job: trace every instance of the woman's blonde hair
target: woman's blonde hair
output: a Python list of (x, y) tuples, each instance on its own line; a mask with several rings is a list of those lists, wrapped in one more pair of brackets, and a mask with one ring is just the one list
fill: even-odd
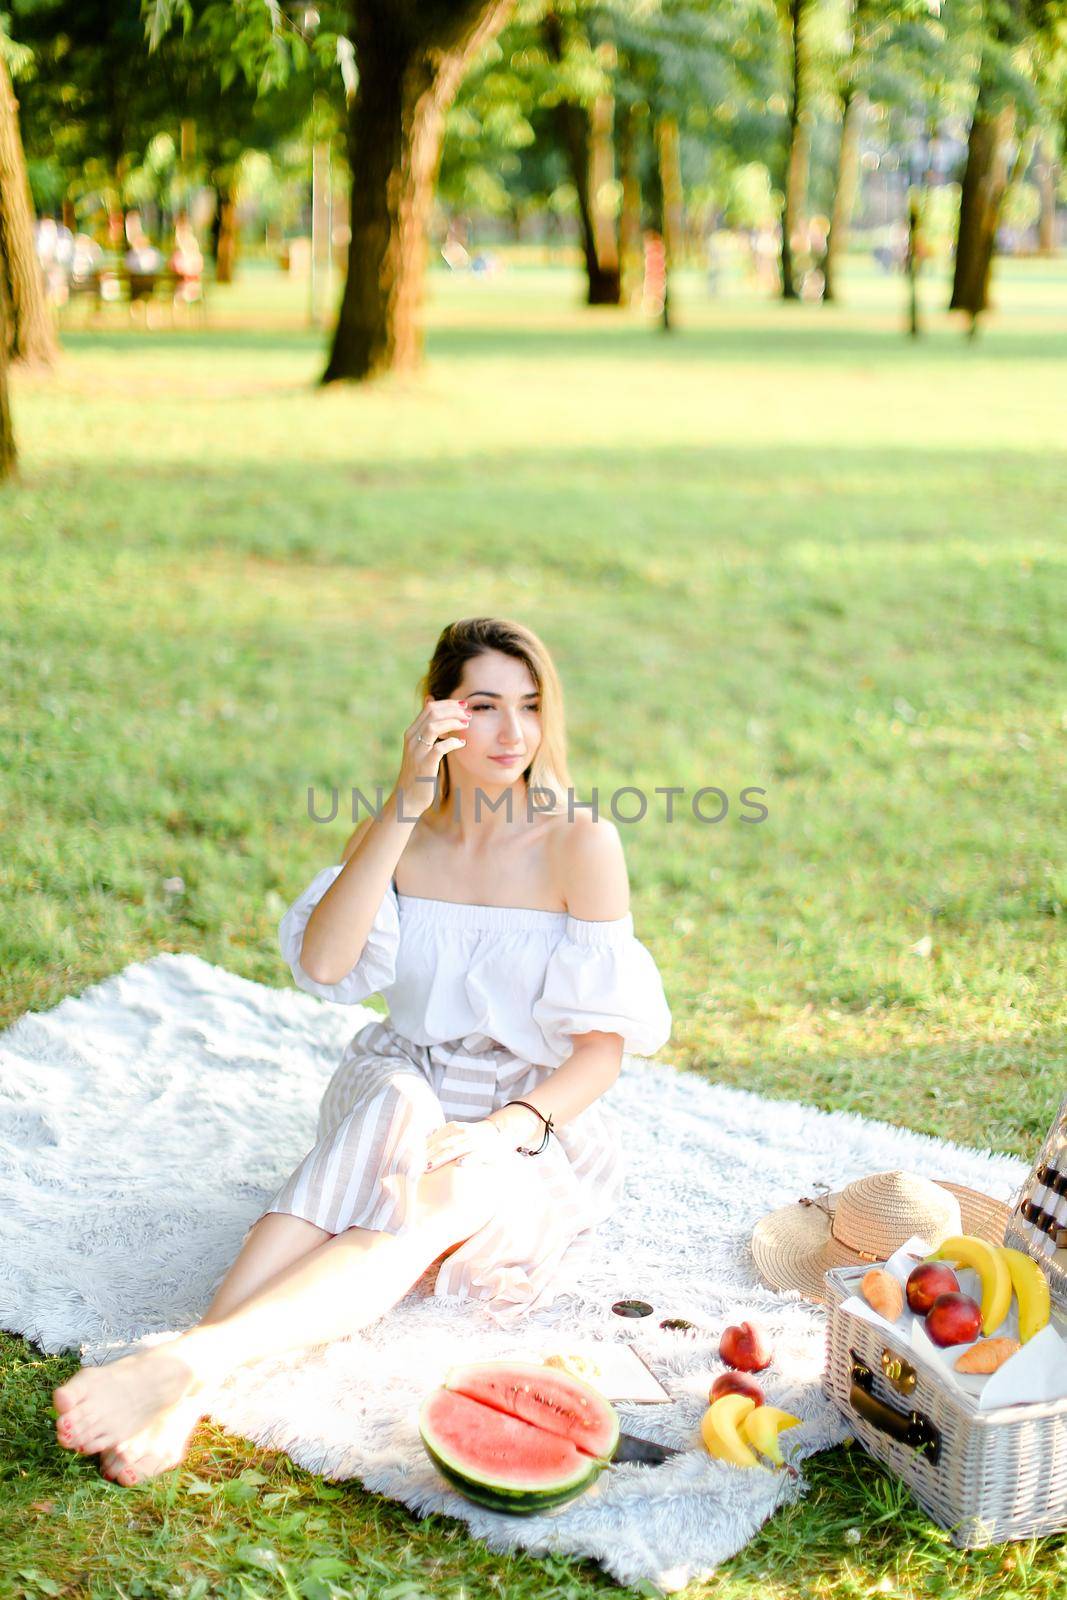
[[(418, 685), (420, 706), (425, 694), (436, 700), (454, 697), (467, 661), (493, 650), (525, 662), (536, 685), (541, 703), (541, 741), (535, 756), (522, 775), (538, 811), (557, 812), (564, 809), (572, 783), (568, 767), (562, 685), (545, 643), (527, 627), (508, 618), (474, 617), (458, 620), (443, 628), (428, 666)], [(450, 796), (449, 754), (443, 756), (440, 767), (441, 780), (431, 810), (441, 811)]]

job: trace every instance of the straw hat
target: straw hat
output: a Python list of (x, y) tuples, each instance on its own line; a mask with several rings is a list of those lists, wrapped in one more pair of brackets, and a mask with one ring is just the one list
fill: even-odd
[(899, 1171), (867, 1175), (834, 1192), (823, 1191), (771, 1212), (758, 1223), (752, 1235), (751, 1250), (758, 1271), (771, 1288), (797, 1291), (814, 1302), (830, 1304), (822, 1277), (828, 1268), (884, 1261), (914, 1233), (930, 1241), (931, 1250), (952, 1234), (974, 1234), (993, 1243), (1003, 1243), (1011, 1207), (967, 1187)]

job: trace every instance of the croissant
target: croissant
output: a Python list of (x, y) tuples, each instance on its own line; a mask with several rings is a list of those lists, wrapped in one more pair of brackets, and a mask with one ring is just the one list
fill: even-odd
[(887, 1320), (894, 1322), (900, 1317), (904, 1302), (904, 1291), (898, 1280), (882, 1268), (872, 1268), (864, 1276), (861, 1283), (861, 1291), (868, 1304)]
[(995, 1337), (978, 1342), (962, 1353), (955, 1363), (955, 1369), (964, 1373), (977, 1374), (988, 1374), (994, 1372), (1021, 1348), (1019, 1341), (1008, 1337)]
[(554, 1353), (545, 1357), (543, 1362), (545, 1366), (561, 1369), (581, 1378), (594, 1378), (601, 1375), (601, 1367), (592, 1358), (579, 1354)]

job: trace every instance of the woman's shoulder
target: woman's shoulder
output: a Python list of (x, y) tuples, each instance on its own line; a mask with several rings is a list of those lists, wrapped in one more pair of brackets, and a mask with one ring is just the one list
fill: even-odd
[(572, 818), (565, 812), (550, 819), (549, 845), (553, 879), (569, 914), (576, 919), (617, 920), (627, 915), (629, 908), (629, 885), (624, 850), (617, 826), (611, 819), (595, 816), (590, 812), (575, 812)]

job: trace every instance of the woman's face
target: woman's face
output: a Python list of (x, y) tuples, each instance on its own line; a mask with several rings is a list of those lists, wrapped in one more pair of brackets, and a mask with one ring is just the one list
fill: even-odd
[(509, 783), (521, 775), (531, 762), (541, 742), (541, 704), (537, 686), (525, 662), (497, 651), (489, 651), (467, 661), (459, 686), (452, 691), (453, 698), (466, 699), (471, 721), (463, 734), (467, 744), (450, 752), (448, 760), (461, 770), (484, 782)]

